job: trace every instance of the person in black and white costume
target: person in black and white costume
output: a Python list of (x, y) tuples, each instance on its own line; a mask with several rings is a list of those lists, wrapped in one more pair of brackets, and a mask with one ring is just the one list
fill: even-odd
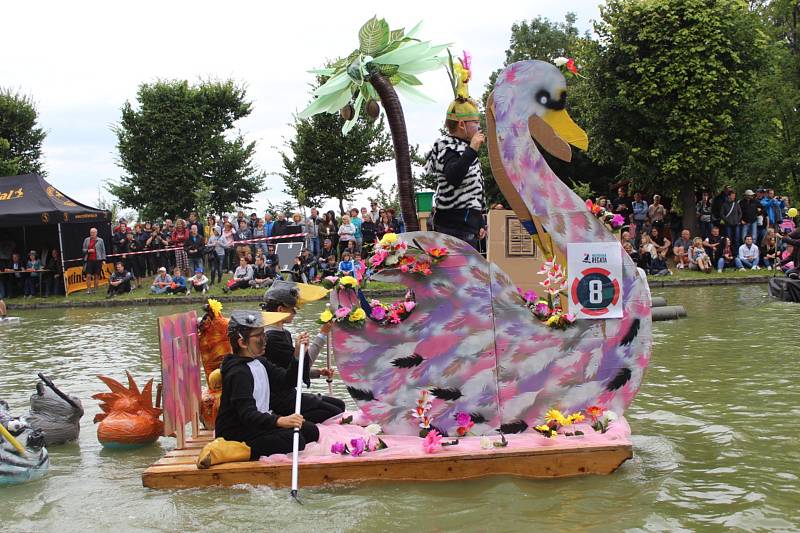
[(433, 230), (462, 239), (478, 250), (478, 242), (485, 237), (485, 224), (484, 215), (486, 208), (484, 189), (484, 181), (478, 154), (485, 140), (485, 136), (480, 130), (480, 113), (476, 103), (470, 98), (466, 89), (467, 77), (448, 108), (445, 124), (449, 134), (437, 140), (427, 158), (426, 173), (435, 176), (437, 185), (434, 201)]

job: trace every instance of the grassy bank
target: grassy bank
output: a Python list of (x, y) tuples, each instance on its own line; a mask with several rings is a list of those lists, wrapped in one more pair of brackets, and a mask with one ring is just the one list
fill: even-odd
[[(107, 298), (106, 293), (107, 287), (101, 285), (96, 293), (88, 294), (84, 291), (73, 293), (67, 297), (59, 296), (23, 298), (19, 297), (5, 300), (9, 309), (24, 309), (54, 307), (94, 307), (140, 305), (165, 305), (203, 302), (208, 298), (214, 298), (224, 302), (247, 301), (260, 301), (263, 297), (265, 289), (242, 289), (226, 293), (222, 289), (230, 275), (225, 275), (222, 283), (213, 285), (206, 294), (194, 292), (190, 294), (170, 295), (165, 294), (157, 295), (150, 293), (150, 279), (146, 279), (144, 285), (133, 290), (130, 293)], [(369, 284), (369, 293), (376, 295), (402, 294), (404, 286), (397, 284), (374, 281)]]

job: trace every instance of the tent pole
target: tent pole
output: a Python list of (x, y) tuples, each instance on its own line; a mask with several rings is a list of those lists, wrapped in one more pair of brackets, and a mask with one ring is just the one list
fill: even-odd
[(23, 231), (23, 249), (22, 254), (27, 254), (28, 249), (27, 245), (27, 241), (26, 228), (25, 226), (22, 227)]
[(64, 256), (63, 247), (62, 230), (61, 223), (58, 224), (59, 247), (61, 264), (62, 268), (62, 282), (64, 286), (65, 296), (67, 295), (67, 283), (65, 263)]

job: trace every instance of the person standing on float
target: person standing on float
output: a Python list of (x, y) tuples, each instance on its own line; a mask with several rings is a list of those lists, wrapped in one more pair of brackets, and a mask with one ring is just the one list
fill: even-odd
[(455, 65), (453, 74), (455, 98), (448, 107), (445, 124), (448, 134), (436, 141), (427, 157), (426, 172), (435, 177), (437, 185), (434, 201), (433, 225), (435, 230), (461, 239), (478, 249), (478, 243), (486, 235), (484, 215), (486, 211), (484, 180), (478, 155), (486, 137), (480, 129), (481, 116), (475, 101), (470, 98), (467, 85), (471, 75), (469, 57), (466, 53), (464, 59)]

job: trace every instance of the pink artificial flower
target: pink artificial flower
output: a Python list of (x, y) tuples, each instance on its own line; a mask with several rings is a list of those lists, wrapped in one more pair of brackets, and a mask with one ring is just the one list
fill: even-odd
[(381, 306), (380, 305), (372, 307), (371, 312), (371, 316), (376, 320), (383, 320), (386, 316), (386, 310)]
[(344, 318), (348, 316), (351, 310), (345, 307), (340, 307), (336, 309), (335, 314), (336, 318), (340, 319)]
[(351, 439), (350, 443), (352, 448), (351, 451), (351, 455), (354, 457), (361, 456), (359, 455), (363, 454), (366, 448), (366, 444), (365, 440), (361, 437), (357, 438)]
[(470, 420), (467, 424), (463, 425), (459, 425), (457, 429), (457, 434), (462, 437), (467, 435), (470, 431), (474, 425), (474, 424), (475, 423)]
[(402, 303), (404, 307), (406, 312), (409, 313), (415, 308), (416, 304), (414, 301), (406, 301)]
[(538, 303), (537, 303), (534, 309), (534, 312), (539, 315), (545, 315), (549, 313), (549, 308), (546, 302), (540, 302)]
[(441, 447), (442, 437), (434, 428), (433, 430), (429, 431), (423, 441), (423, 448), (427, 454), (433, 453)]
[(328, 276), (324, 279), (327, 281), (333, 284), (334, 284), (338, 281), (338, 277), (334, 276)]
[(380, 250), (373, 255), (370, 259), (370, 264), (374, 267), (381, 265), (388, 255), (388, 252), (384, 250)]
[(346, 449), (346, 447), (345, 443), (341, 442), (336, 442), (331, 445), (331, 453), (336, 454), (344, 454)]
[(621, 214), (614, 214), (611, 221), (612, 228), (616, 228), (621, 227), (624, 223), (625, 219), (624, 218)]
[(459, 427), (460, 426), (467, 426), (472, 420), (470, 414), (462, 411), (463, 412), (459, 412), (456, 416), (456, 421)]
[(568, 314), (564, 314), (563, 317), (567, 323), (574, 323), (576, 319), (576, 317), (575, 315), (571, 313), (566, 313)]
[(373, 440), (372, 436), (370, 436), (367, 440), (367, 448), (369, 452), (373, 452), (377, 450), (378, 444), (378, 443)]
[(397, 312), (396, 311), (392, 311), (389, 315), (389, 321), (394, 324), (398, 324), (401, 321), (399, 316)]
[(407, 273), (409, 269), (409, 268), (407, 264), (403, 264), (400, 266), (400, 270), (404, 273)]
[(381, 302), (380, 301), (376, 299), (372, 299), (370, 302), (370, 306), (372, 307), (376, 307), (381, 306)]
[(537, 293), (533, 290), (529, 290), (524, 293), (523, 297), (527, 303), (529, 303), (535, 301), (538, 297)]

